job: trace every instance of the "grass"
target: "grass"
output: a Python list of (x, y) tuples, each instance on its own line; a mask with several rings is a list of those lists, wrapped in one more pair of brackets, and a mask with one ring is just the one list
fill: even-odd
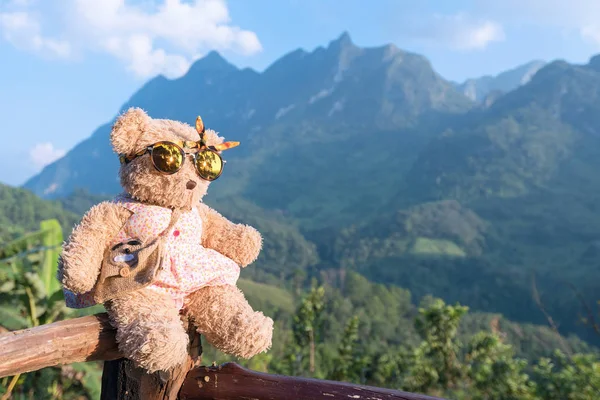
[(466, 257), (466, 252), (453, 242), (445, 239), (432, 239), (418, 236), (409, 252), (415, 255), (439, 256), (452, 257), (459, 257), (463, 258)]

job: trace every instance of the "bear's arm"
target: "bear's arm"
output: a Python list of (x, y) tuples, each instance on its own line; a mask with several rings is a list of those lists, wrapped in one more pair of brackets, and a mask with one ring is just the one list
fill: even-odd
[(78, 294), (87, 292), (93, 288), (99, 275), (104, 253), (111, 240), (116, 236), (132, 213), (130, 211), (114, 203), (108, 202), (102, 202), (90, 209), (83, 217), (79, 225), (74, 228), (70, 236), (63, 246), (63, 250), (59, 260), (58, 277), (66, 289)]
[(241, 267), (245, 267), (253, 262), (257, 259), (262, 247), (262, 237), (256, 229), (250, 226), (242, 224), (235, 224), (224, 217), (216, 211), (204, 204), (199, 204), (198, 209), (203, 221), (202, 244), (204, 247), (213, 249), (233, 260)]

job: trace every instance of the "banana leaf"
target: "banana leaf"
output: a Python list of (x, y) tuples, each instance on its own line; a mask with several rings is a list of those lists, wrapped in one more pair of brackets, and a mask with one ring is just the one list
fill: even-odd
[(16, 307), (10, 304), (6, 305), (4, 304), (0, 304), (0, 325), (10, 331), (24, 329), (30, 326), (30, 322), (29, 318), (22, 316), (20, 307)]
[(71, 365), (74, 370), (83, 373), (83, 376), (80, 380), (81, 384), (87, 392), (90, 400), (100, 399), (101, 389), (102, 374), (102, 370), (98, 363), (75, 363)]
[(43, 259), (41, 264), (40, 277), (41, 277), (45, 287), (45, 292), (49, 295), (56, 292), (61, 287), (56, 277), (59, 256), (61, 250), (59, 246), (63, 243), (63, 233), (60, 223), (54, 219), (42, 221), (40, 225), (41, 229), (45, 233), (42, 239), (42, 243), (44, 247), (49, 248), (43, 254)]

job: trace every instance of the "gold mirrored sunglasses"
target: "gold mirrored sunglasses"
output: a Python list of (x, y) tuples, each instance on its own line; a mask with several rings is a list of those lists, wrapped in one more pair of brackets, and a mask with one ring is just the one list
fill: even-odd
[[(211, 146), (206, 145), (205, 138), (205, 128), (201, 118), (197, 116), (196, 125), (196, 129), (200, 136), (199, 142), (189, 141), (180, 141), (176, 142), (166, 141), (161, 141), (150, 146), (131, 156), (121, 155), (119, 157), (122, 164), (127, 164), (136, 158), (149, 153), (155, 169), (164, 174), (170, 175), (179, 171), (182, 167), (187, 156), (191, 156), (198, 175), (203, 179), (209, 181), (213, 181), (221, 176), (225, 162), (222, 158), (219, 152), (238, 146), (240, 142), (225, 142), (217, 145)], [(186, 151), (183, 149), (190, 149), (194, 151)]]

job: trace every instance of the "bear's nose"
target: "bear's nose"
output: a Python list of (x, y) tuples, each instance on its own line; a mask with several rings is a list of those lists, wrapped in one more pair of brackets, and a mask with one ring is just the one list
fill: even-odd
[(197, 182), (192, 180), (189, 180), (186, 185), (186, 188), (190, 190), (192, 190), (197, 186)]

